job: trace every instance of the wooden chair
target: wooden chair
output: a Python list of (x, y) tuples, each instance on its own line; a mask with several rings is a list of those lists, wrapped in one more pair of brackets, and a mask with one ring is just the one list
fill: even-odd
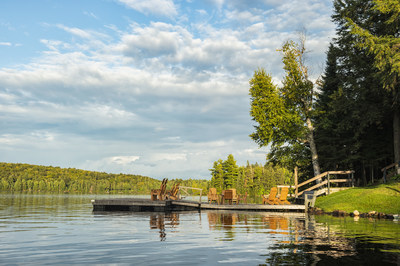
[(261, 196), (263, 197), (263, 204), (266, 204), (267, 203), (271, 205), (278, 204), (278, 202), (276, 197), (278, 190), (277, 192), (277, 187), (272, 187), (270, 193), (268, 197), (265, 195)]
[(176, 183), (172, 188), (171, 190), (166, 193), (166, 198), (172, 200), (177, 200), (178, 198), (179, 187), (180, 183)]
[(207, 193), (208, 199), (208, 203), (210, 203), (211, 204), (214, 200), (218, 205), (219, 201), (218, 203), (218, 197), (216, 188), (210, 188), (208, 194)]
[(160, 189), (152, 189), (151, 192), (151, 200), (164, 200), (166, 197), (166, 186), (168, 179), (166, 178), (164, 178), (161, 184), (161, 185)]
[(281, 190), (280, 196), (279, 197), (276, 202), (278, 202), (276, 203), (282, 205), (287, 204), (291, 204), (289, 203), (291, 202), (287, 201), (287, 197), (289, 190), (287, 187), (283, 187)]
[(236, 189), (228, 189), (224, 191), (223, 196), (224, 204), (226, 200), (227, 202), (228, 200), (229, 204), (231, 204), (235, 202), (237, 205), (238, 203), (238, 197), (236, 193)]

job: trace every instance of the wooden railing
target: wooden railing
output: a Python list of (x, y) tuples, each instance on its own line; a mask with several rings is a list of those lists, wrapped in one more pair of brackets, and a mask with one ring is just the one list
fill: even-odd
[[(327, 185), (327, 191), (326, 189), (327, 194), (331, 194), (331, 183), (348, 183), (348, 185), (354, 187), (354, 171), (351, 170), (347, 171), (328, 171), (314, 177), (305, 181), (300, 184), (297, 184), (297, 169), (295, 169), (295, 196), (296, 198), (300, 196), (306, 191), (317, 190), (315, 189), (320, 188), (323, 186)], [(315, 185), (303, 190), (303, 191), (299, 192), (299, 188), (312, 182), (313, 182), (318, 180), (322, 181)], [(330, 176), (332, 175), (348, 175), (348, 178), (344, 179), (331, 179)]]
[(182, 191), (185, 195), (182, 197), (191, 196), (193, 196), (187, 191), (190, 190), (199, 190), (200, 192), (199, 202), (201, 203), (202, 193), (202, 191), (203, 189), (191, 187), (179, 186), (179, 193), (181, 197), (181, 193)]
[(381, 169), (381, 170), (383, 173), (383, 182), (386, 183), (387, 181), (388, 173), (387, 173), (389, 169), (390, 169), (399, 165), (400, 167), (400, 162), (398, 163), (393, 163)]

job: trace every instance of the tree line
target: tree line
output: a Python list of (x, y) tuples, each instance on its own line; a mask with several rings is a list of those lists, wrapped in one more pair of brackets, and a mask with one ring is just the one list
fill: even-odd
[(313, 83), (309, 76), (309, 70), (306, 64), (306, 36), (302, 35), (298, 42), (289, 41), (284, 44), (281, 50), (285, 74), (280, 86), (274, 84), (270, 75), (263, 68), (256, 70), (250, 82), (251, 115), (255, 123), (255, 132), (249, 136), (261, 146), (271, 146), (267, 161), (292, 169), (296, 166), (300, 168), (300, 180), (308, 179), (322, 172), (332, 170), (355, 170), (358, 183), (365, 185), (373, 179), (382, 176), (380, 169), (389, 164), (400, 161), (400, 4), (399, 0), (335, 0), (332, 19), (336, 24), (336, 38), (332, 40), (327, 54), (326, 67), (321, 79)]
[(213, 163), (213, 167), (210, 169), (211, 175), (210, 187), (216, 188), (219, 195), (224, 189), (235, 188), (238, 194), (243, 195), (246, 193), (250, 198), (256, 198), (264, 194), (268, 194), (271, 188), (278, 185), (289, 185), (293, 183), (293, 176), (291, 172), (280, 166), (273, 166), (271, 162), (264, 165), (246, 163), (248, 164), (245, 166), (239, 166), (231, 153), (226, 160), (219, 159)]
[[(43, 192), (66, 193), (118, 193), (142, 195), (149, 195), (152, 188), (153, 189), (159, 188), (161, 184), (160, 180), (140, 175), (118, 174), (113, 174), (75, 169), (76, 168), (64, 168), (48, 166), (42, 166), (26, 164), (0, 163), (0, 191), (25, 192)], [(173, 179), (168, 182), (167, 188), (171, 188), (173, 184), (178, 183), (184, 186), (200, 188), (207, 191), (209, 181), (205, 180), (184, 179)]]

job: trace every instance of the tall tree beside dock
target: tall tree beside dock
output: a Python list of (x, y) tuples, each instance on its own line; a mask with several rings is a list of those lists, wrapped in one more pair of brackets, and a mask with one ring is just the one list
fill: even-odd
[[(394, 141), (393, 134), (398, 127), (394, 125), (394, 110), (398, 109), (398, 99), (399, 83), (391, 89), (384, 85), (386, 79), (391, 80), (398, 79), (399, 75), (390, 64), (398, 65), (399, 51), (394, 53), (384, 40), (389, 40), (398, 43), (399, 31), (399, 19), (398, 12), (393, 11), (386, 14), (377, 9), (377, 2), (373, 0), (335, 0), (332, 18), (336, 25), (336, 38), (332, 40), (331, 44), (327, 53), (327, 61), (316, 103), (316, 114), (314, 118), (315, 134), (322, 171), (337, 169), (351, 169), (356, 171), (355, 177), (364, 185), (382, 177), (381, 168), (392, 163), (394, 155)], [(382, 44), (381, 54), (376, 54), (371, 50), (362, 34), (367, 34), (375, 40), (371, 43)], [(383, 73), (377, 64), (387, 65), (381, 69), (389, 72)], [(384, 4), (392, 1), (378, 1)], [(390, 25), (386, 22), (394, 20)], [(383, 56), (380, 63), (379, 56)]]
[[(356, 37), (355, 41), (358, 46), (374, 56), (374, 60), (373, 65), (378, 71), (379, 78), (384, 88), (388, 90), (392, 96), (393, 137), (393, 143), (394, 159), (396, 163), (400, 163), (400, 79), (400, 0), (374, 0), (371, 9), (371, 13), (377, 12), (376, 16), (380, 18), (380, 23), (383, 30), (378, 32), (364, 28), (349, 17), (346, 17), (348, 26), (352, 34)], [(397, 165), (397, 174), (400, 174), (400, 169)]]
[(306, 52), (305, 45), (305, 38), (301, 38), (299, 44), (292, 41), (286, 42), (280, 51), (284, 54), (282, 60), (284, 64), (285, 76), (282, 82), (283, 86), (279, 87), (272, 82), (272, 77), (262, 69), (257, 70), (250, 82), (251, 108), (250, 112), (252, 119), (256, 122), (255, 131), (249, 136), (261, 147), (270, 144), (274, 155), (280, 154), (286, 157), (300, 146), (310, 151), (314, 175), (320, 175), (320, 168), (318, 159), (318, 155), (314, 138), (314, 128), (312, 120), (313, 111), (314, 85), (309, 78), (308, 69), (304, 62), (304, 56)]

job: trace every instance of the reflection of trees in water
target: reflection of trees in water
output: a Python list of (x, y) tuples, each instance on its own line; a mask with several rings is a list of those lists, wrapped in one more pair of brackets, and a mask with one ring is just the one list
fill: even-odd
[[(328, 265), (349, 264), (362, 265), (366, 264), (371, 265), (398, 264), (400, 256), (392, 253), (385, 253), (381, 251), (376, 243), (370, 239), (362, 241), (356, 237), (348, 237), (343, 230), (338, 228), (338, 220), (326, 221), (322, 223), (317, 223), (314, 216), (307, 216), (302, 219), (293, 219), (289, 228), (289, 237), (288, 241), (282, 241), (268, 248), (268, 252), (263, 256), (266, 256), (266, 264), (271, 265)], [(386, 247), (383, 243), (380, 247)], [(348, 223), (355, 223), (349, 220)], [(351, 231), (346, 232), (351, 234)]]
[(228, 241), (233, 241), (235, 237), (235, 233), (234, 229), (236, 224), (239, 223), (242, 225), (247, 225), (248, 223), (247, 218), (248, 220), (248, 215), (246, 214), (242, 214), (226, 212), (207, 212), (209, 227), (212, 230), (223, 230), (225, 233), (225, 238), (221, 240)]
[[(218, 240), (231, 241), (235, 240), (235, 234), (248, 227), (251, 234), (255, 231), (260, 231), (266, 233), (265, 241), (259, 242), (260, 246), (265, 246), (265, 254), (261, 255), (265, 257), (266, 264), (279, 265), (336, 265), (340, 262), (359, 264), (359, 261), (367, 262), (380, 260), (376, 258), (364, 259), (377, 251), (372, 249), (366, 250), (362, 243), (355, 238), (346, 237), (343, 230), (338, 230), (337, 223), (323, 222), (316, 221), (314, 216), (269, 214), (255, 213), (255, 214), (227, 212), (210, 212), (207, 213), (210, 230), (220, 230), (224, 232), (224, 238)], [(379, 258), (399, 255), (386, 253), (384, 255), (380, 252)], [(388, 259), (385, 261), (396, 261), (396, 259)], [(272, 235), (280, 236), (282, 237), (272, 237)]]
[(179, 224), (179, 214), (177, 213), (158, 213), (156, 214), (151, 214), (150, 217), (150, 229), (159, 229), (160, 237), (160, 241), (165, 241), (166, 239), (166, 233), (165, 228), (176, 228)]

